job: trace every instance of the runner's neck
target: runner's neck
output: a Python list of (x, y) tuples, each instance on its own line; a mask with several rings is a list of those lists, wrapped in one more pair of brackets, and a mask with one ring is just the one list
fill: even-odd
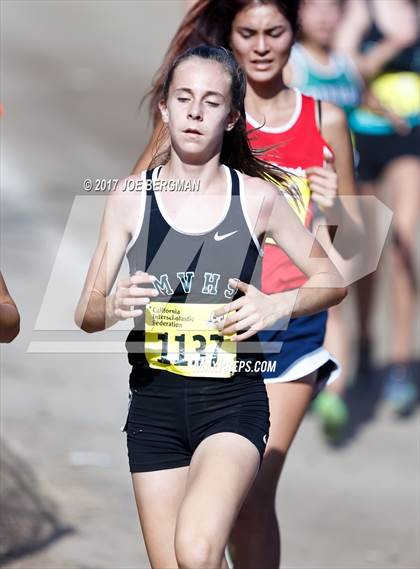
[(274, 126), (278, 127), (288, 123), (292, 118), (296, 109), (297, 96), (295, 90), (284, 85), (282, 89), (269, 99), (266, 99), (249, 87), (248, 88), (245, 104), (247, 113), (259, 123), (264, 123), (268, 127)]
[(299, 42), (300, 46), (315, 60), (317, 64), (327, 67), (331, 64), (331, 48), (327, 46), (320, 46), (318, 43), (312, 42), (308, 39), (304, 39)]
[(172, 148), (171, 156), (168, 162), (160, 169), (159, 176), (160, 179), (183, 180), (200, 180), (199, 190), (198, 194), (209, 193), (223, 193), (223, 188), (225, 184), (225, 174), (219, 160), (219, 154), (207, 162), (202, 164), (190, 164), (183, 162)]

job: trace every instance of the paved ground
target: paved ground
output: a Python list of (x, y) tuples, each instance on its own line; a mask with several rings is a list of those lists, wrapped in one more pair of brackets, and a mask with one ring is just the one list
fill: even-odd
[[(71, 312), (95, 233), (101, 200), (77, 203), (81, 221), (65, 228), (76, 195), (83, 196), (82, 181), (86, 178), (112, 178), (126, 175), (146, 141), (145, 112), (137, 114), (138, 103), (162, 57), (165, 46), (183, 11), (178, 1), (81, 1), (39, 2), (2, 2), (2, 100), (6, 109), (2, 122), (2, 268), (23, 316), (21, 336), (12, 344), (2, 348), (2, 471), (6, 471), (0, 497), (8, 507), (7, 542), (16, 557), (7, 566), (22, 569), (135, 569), (149, 566), (139, 532), (126, 460), (124, 438), (119, 430), (126, 407), (128, 365), (121, 354), (37, 353), (36, 342), (46, 342), (51, 350), (58, 340), (68, 350), (69, 342), (87, 341), (84, 335), (72, 329)], [(307, 416), (291, 454), (278, 497), (278, 510), (283, 521), (284, 567), (291, 569), (391, 569), (414, 569), (419, 567), (419, 413), (396, 423), (378, 400), (380, 373), (365, 380), (363, 390), (351, 398), (355, 421), (347, 444), (338, 449), (326, 448), (313, 416)], [(381, 309), (375, 322), (379, 340), (377, 352), (379, 363), (386, 359), (387, 314)], [(117, 331), (93, 340), (118, 342), (126, 333)], [(48, 285), (51, 275), (59, 284), (60, 295), (52, 295)], [(382, 285), (381, 298), (385, 306), (388, 292)], [(0, 548), (0, 559), (6, 560), (6, 547)], [(67, 258), (65, 273), (60, 254)]]

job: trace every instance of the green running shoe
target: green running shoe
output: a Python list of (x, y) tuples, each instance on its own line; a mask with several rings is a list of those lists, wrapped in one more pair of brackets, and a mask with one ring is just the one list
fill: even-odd
[(348, 412), (346, 404), (340, 396), (333, 392), (327, 391), (323, 391), (315, 400), (313, 406), (315, 411), (320, 418), (323, 431), (327, 438), (332, 441), (337, 440), (342, 433), (348, 421)]

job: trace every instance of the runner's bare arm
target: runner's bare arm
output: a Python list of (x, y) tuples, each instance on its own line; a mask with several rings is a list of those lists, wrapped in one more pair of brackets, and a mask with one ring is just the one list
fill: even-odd
[(160, 153), (165, 151), (169, 146), (169, 140), (165, 126), (159, 117), (156, 122), (154, 130), (146, 148), (137, 161), (134, 167), (132, 174), (137, 174), (144, 170), (148, 169), (154, 158)]
[[(322, 102), (321, 110), (322, 122), (321, 129), (322, 135), (334, 153), (334, 158), (325, 156), (325, 169), (334, 169), (337, 177), (338, 189), (337, 197), (319, 204), (326, 216), (327, 222), (331, 222), (331, 225), (339, 225), (341, 234), (347, 237), (337, 241), (337, 250), (346, 259), (356, 255), (360, 250), (363, 234), (361, 215), (357, 203), (353, 159), (353, 150), (345, 113), (333, 104), (326, 102)], [(313, 191), (313, 183), (319, 181), (319, 176), (322, 172), (317, 173), (318, 168), (311, 168), (306, 171)], [(354, 196), (354, 199), (339, 199), (345, 196)]]
[[(254, 196), (258, 195), (250, 209), (250, 216), (254, 221), (257, 234), (270, 235), (309, 279), (301, 289), (291, 314), (294, 317), (316, 312), (338, 303), (347, 295), (340, 276), (324, 250), (311, 233), (306, 230), (295, 213), (290, 206), (285, 196), (280, 194), (271, 184), (258, 180), (253, 179), (252, 183), (248, 185), (247, 194), (247, 204), (252, 191)], [(259, 211), (259, 218), (254, 216)], [(283, 295), (288, 293), (278, 293)]]
[(86, 332), (94, 332), (106, 329), (119, 320), (140, 315), (142, 310), (130, 310), (140, 304), (138, 297), (143, 290), (136, 286), (142, 282), (151, 282), (144, 275), (140, 276), (136, 275), (119, 282), (115, 294), (110, 293), (123, 260), (126, 248), (137, 224), (141, 201), (146, 196), (144, 191), (132, 193), (128, 195), (121, 192), (126, 180), (122, 180), (118, 185), (115, 193), (108, 196), (101, 225), (98, 242), (90, 264), (83, 290), (75, 312), (75, 323)]
[(0, 273), (0, 343), (9, 343), (18, 335), (20, 327), (20, 318), (18, 310), (8, 290), (1, 272)]
[(394, 0), (387, 5), (387, 11), (392, 10), (392, 14), (387, 14), (387, 18), (391, 21), (389, 32), (381, 41), (376, 42), (374, 46), (365, 53), (360, 53), (360, 46), (363, 36), (370, 26), (370, 15), (366, 3), (359, 0), (347, 0), (344, 15), (337, 29), (335, 45), (336, 49), (346, 52), (352, 58), (364, 80), (368, 82), (376, 76), (388, 62), (394, 58), (403, 48), (413, 43), (416, 37), (416, 17), (415, 8), (403, 0)]
[(277, 244), (282, 247), (292, 260), (310, 279), (298, 291), (294, 290), (266, 295), (253, 285), (232, 279), (229, 284), (242, 292), (244, 295), (214, 312), (216, 316), (225, 316), (217, 326), (223, 335), (233, 335), (230, 339), (237, 342), (245, 340), (264, 328), (268, 328), (281, 318), (296, 317), (317, 312), (340, 302), (346, 296), (346, 290), (342, 284), (342, 280), (324, 251), (314, 238), (303, 226), (283, 195), (269, 183), (245, 175), (246, 185), (246, 206), (255, 234), (260, 238), (266, 235), (273, 237)]
[(368, 87), (363, 94), (363, 106), (367, 109), (374, 113), (382, 116), (391, 122), (397, 133), (403, 136), (409, 133), (411, 129), (410, 123), (406, 121), (404, 117), (399, 115), (390, 108), (382, 104), (382, 103), (374, 93), (370, 87)]

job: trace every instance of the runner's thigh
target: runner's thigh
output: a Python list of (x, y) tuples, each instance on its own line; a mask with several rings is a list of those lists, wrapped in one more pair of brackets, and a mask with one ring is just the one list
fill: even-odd
[(244, 437), (235, 433), (222, 432), (208, 437), (198, 446), (193, 456), (188, 477), (186, 494), (181, 506), (176, 531), (176, 546), (195, 541), (205, 541), (218, 550), (222, 556), (232, 526), (240, 508), (258, 471), (260, 463), (260, 455), (256, 446)]
[(158, 569), (165, 567), (177, 567), (174, 544), (175, 528), (178, 511), (184, 497), (188, 472), (188, 467), (183, 467), (157, 471), (137, 473), (132, 474), (133, 485), (140, 522), (149, 559), (152, 567)]

